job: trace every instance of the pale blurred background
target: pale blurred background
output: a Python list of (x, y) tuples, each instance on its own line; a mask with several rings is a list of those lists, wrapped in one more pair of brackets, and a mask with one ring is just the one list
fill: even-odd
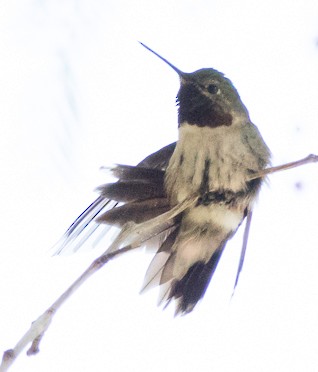
[[(178, 89), (178, 78), (170, 68), (139, 45), (136, 40), (144, 42), (182, 70), (189, 72), (204, 67), (213, 67), (223, 72), (233, 81), (272, 152), (275, 165), (301, 158), (310, 153), (318, 153), (318, 2), (314, 0), (279, 1), (225, 0), (196, 1), (2, 0), (0, 7), (0, 164), (1, 168), (0, 217), (0, 352), (14, 346), (29, 326), (55, 299), (107, 246), (108, 240), (95, 249), (65, 257), (51, 257), (51, 248), (69, 225), (94, 198), (94, 188), (106, 179), (98, 167), (115, 163), (135, 164), (146, 155), (177, 139), (177, 111), (174, 100)], [(22, 354), (11, 371), (113, 371), (183, 371), (251, 372), (260, 371), (318, 371), (318, 197), (318, 165), (310, 165), (284, 173), (273, 175), (263, 190), (255, 210), (245, 264), (235, 295), (231, 298), (241, 246), (242, 230), (230, 242), (204, 299), (190, 315), (173, 319), (173, 305), (164, 311), (156, 307), (158, 293), (155, 289), (141, 297), (138, 293), (151, 255), (139, 251), (120, 258), (102, 269), (61, 309), (43, 340), (40, 355), (29, 358)]]

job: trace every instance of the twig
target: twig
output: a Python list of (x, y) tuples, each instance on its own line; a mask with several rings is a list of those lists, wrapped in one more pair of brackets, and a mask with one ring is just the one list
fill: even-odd
[[(111, 246), (112, 252), (105, 252), (91, 263), (91, 264), (73, 284), (36, 320), (32, 323), (30, 328), (20, 340), (15, 347), (4, 352), (2, 362), (0, 366), (0, 372), (4, 372), (8, 370), (20, 353), (31, 343), (31, 345), (27, 352), (27, 355), (33, 355), (39, 352), (39, 346), (40, 342), (51, 323), (53, 318), (57, 311), (74, 292), (81, 287), (84, 282), (95, 273), (109, 261), (114, 258), (122, 254), (138, 247), (151, 238), (170, 228), (174, 223), (173, 219), (179, 214), (196, 202), (198, 196), (194, 195), (185, 200), (169, 211), (159, 216), (140, 224), (130, 223), (125, 226), (117, 239)], [(129, 238), (131, 242), (122, 248), (119, 247)]]
[[(196, 202), (198, 197), (197, 195), (193, 195), (169, 211), (159, 216), (140, 224), (130, 223), (126, 224), (117, 238), (111, 245), (109, 249), (96, 259), (92, 263), (72, 285), (36, 320), (32, 323), (30, 328), (19, 341), (14, 348), (4, 352), (2, 362), (0, 366), (0, 372), (4, 372), (8, 370), (20, 353), (31, 343), (31, 345), (27, 352), (27, 355), (33, 355), (39, 352), (39, 345), (45, 333), (49, 327), (56, 312), (73, 293), (82, 286), (84, 282), (106, 264), (110, 260), (122, 254), (138, 247), (151, 238), (166, 230), (173, 225), (173, 219), (179, 214)], [(318, 156), (312, 154), (303, 159), (267, 169), (250, 176), (247, 180), (252, 180), (257, 178), (261, 178), (279, 171), (298, 167), (310, 163), (318, 162)], [(126, 246), (120, 248), (126, 241), (131, 241)], [(239, 267), (239, 274), (241, 267)]]
[(277, 172), (294, 168), (308, 164), (318, 162), (318, 155), (313, 154), (309, 154), (308, 156), (302, 159), (292, 162), (277, 166), (265, 169), (250, 176), (249, 180), (257, 179), (258, 178), (262, 178), (270, 174), (276, 173)]

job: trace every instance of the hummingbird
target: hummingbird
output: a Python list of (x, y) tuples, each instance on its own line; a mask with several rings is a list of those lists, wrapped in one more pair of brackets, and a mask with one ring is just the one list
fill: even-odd
[[(178, 140), (153, 153), (140, 162), (137, 166), (115, 165), (110, 171), (119, 180), (98, 187), (99, 196), (73, 223), (66, 232), (58, 254), (80, 237), (80, 247), (100, 225), (116, 226), (123, 230), (130, 222), (143, 223), (163, 214), (184, 201), (191, 195), (197, 195), (196, 202), (176, 216), (168, 227), (160, 234), (152, 239), (156, 246), (157, 252), (152, 260), (146, 273), (142, 291), (156, 285), (160, 285), (160, 302), (166, 305), (175, 300), (177, 314), (184, 315), (191, 312), (205, 293), (228, 241), (232, 238), (244, 220), (250, 217), (264, 179), (260, 177), (252, 179), (254, 175), (265, 169), (270, 163), (270, 151), (256, 126), (252, 123), (248, 112), (232, 82), (222, 73), (212, 68), (203, 68), (188, 74), (180, 70), (167, 60), (144, 44), (140, 44), (172, 68), (178, 74), (180, 86), (176, 99), (178, 110)], [(243, 244), (240, 263), (236, 279), (236, 284), (243, 264), (246, 245)]]

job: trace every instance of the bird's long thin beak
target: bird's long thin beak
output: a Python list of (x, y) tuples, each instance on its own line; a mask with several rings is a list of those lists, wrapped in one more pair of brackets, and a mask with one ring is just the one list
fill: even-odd
[(164, 58), (153, 50), (141, 42), (139, 42), (141, 45), (154, 54), (163, 61), (170, 66), (173, 70), (177, 72), (180, 78), (184, 78), (186, 74), (186, 73), (183, 72), (171, 63), (166, 59)]

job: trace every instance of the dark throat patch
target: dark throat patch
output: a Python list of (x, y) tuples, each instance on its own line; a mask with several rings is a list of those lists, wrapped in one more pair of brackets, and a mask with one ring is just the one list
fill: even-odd
[(179, 126), (184, 122), (201, 127), (207, 126), (213, 128), (221, 126), (230, 126), (232, 123), (232, 115), (223, 108), (220, 103), (215, 102), (200, 91), (198, 87), (193, 84), (186, 84), (181, 86), (177, 96), (177, 102), (179, 106), (178, 119)]

